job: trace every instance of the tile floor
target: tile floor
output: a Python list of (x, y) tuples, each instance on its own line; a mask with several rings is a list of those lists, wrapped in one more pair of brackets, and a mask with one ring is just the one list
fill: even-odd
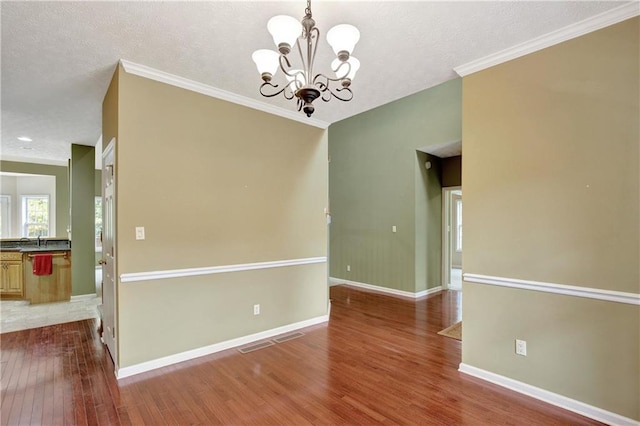
[(456, 290), (462, 290), (462, 270), (459, 268), (453, 268), (451, 269), (450, 278), (450, 284), (449, 289)]
[[(98, 317), (97, 306), (101, 304), (101, 297), (96, 296), (91, 298), (82, 298), (69, 302), (51, 303), (31, 305), (26, 301), (18, 301), (4, 300), (0, 301), (0, 333), (10, 332), (69, 322), (83, 320)], [(100, 291), (102, 279), (102, 275), (101, 270), (96, 270), (96, 288)]]

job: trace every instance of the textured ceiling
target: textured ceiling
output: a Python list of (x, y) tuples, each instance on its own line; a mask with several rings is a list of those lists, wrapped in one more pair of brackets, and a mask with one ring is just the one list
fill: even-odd
[[(260, 78), (251, 59), (252, 51), (261, 48), (273, 48), (265, 25), (272, 15), (286, 14), (302, 18), (305, 2), (126, 2), (53, 2), (1, 1), (1, 55), (2, 159), (66, 162), (70, 155), (70, 143), (95, 145), (101, 133), (101, 103), (118, 60), (123, 59), (193, 80), (240, 95), (295, 110), (295, 103), (282, 99), (264, 99), (258, 93)], [(332, 123), (457, 77), (453, 68), (553, 31), (619, 6), (626, 2), (560, 1), (524, 2), (479, 2), (315, 1), (311, 8), (323, 37), (316, 60), (316, 71), (328, 71), (333, 53), (324, 38), (327, 30), (338, 23), (352, 23), (360, 29), (361, 39), (354, 52), (363, 64), (352, 86), (355, 96), (352, 102), (317, 103), (314, 118)], [(20, 142), (17, 136), (30, 136), (34, 142)]]

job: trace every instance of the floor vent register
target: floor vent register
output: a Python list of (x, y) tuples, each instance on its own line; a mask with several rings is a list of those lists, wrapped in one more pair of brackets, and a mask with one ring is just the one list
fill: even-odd
[(269, 341), (265, 341), (238, 348), (238, 351), (244, 354), (251, 352), (271, 346), (272, 346), (276, 343), (283, 343), (288, 341), (294, 339), (304, 336), (304, 333), (298, 332), (292, 333), (276, 337)]

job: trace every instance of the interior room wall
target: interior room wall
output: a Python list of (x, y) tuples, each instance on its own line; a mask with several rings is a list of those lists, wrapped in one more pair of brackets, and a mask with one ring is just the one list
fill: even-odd
[[(55, 205), (55, 237), (60, 238), (68, 238), (67, 230), (69, 226), (69, 215), (70, 203), (69, 188), (68, 167), (19, 162), (0, 160), (0, 170), (7, 172), (18, 173), (55, 176), (55, 196), (56, 200)], [(11, 200), (15, 204), (17, 200)]]
[[(129, 274), (324, 257), (327, 253), (327, 229), (325, 213), (328, 197), (327, 131), (126, 73), (120, 68), (117, 84), (104, 101), (109, 111), (103, 134), (105, 142), (116, 136), (117, 236), (117, 273), (119, 277)], [(322, 317), (327, 314), (328, 294), (326, 262), (277, 268), (126, 282), (118, 282), (119, 366), (126, 367), (286, 325)], [(135, 240), (135, 227), (145, 227), (145, 240)], [(253, 304), (261, 304), (260, 315), (253, 315)], [(117, 90), (117, 114), (112, 110), (115, 94)]]
[[(434, 169), (427, 172), (416, 150), (422, 147), (461, 139), (461, 81), (456, 79), (331, 125), (329, 130), (330, 176), (330, 199), (332, 216), (330, 245), (330, 275), (334, 277), (413, 293), (440, 285), (440, 265), (437, 259), (441, 250), (441, 234), (440, 211), (441, 196), (426, 188), (433, 188), (436, 182), (440, 193), (439, 178)], [(395, 224), (397, 233), (391, 232)]]
[[(468, 76), (463, 79), (463, 125), (464, 267), (468, 273), (635, 294), (640, 293), (639, 81), (640, 19), (634, 18)], [(464, 282), (464, 330), (462, 363), (529, 384), (635, 420), (640, 420), (640, 306), (634, 304)], [(527, 357), (514, 354), (514, 339), (527, 340)]]

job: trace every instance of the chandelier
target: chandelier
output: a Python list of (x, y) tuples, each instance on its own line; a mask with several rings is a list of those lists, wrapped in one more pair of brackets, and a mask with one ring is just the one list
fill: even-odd
[[(263, 49), (255, 51), (252, 56), (263, 81), (260, 87), (260, 93), (266, 97), (273, 97), (282, 93), (285, 98), (289, 100), (296, 98), (298, 111), (302, 110), (310, 118), (314, 111), (313, 101), (320, 98), (327, 103), (332, 97), (342, 101), (350, 101), (353, 97), (350, 85), (361, 63), (351, 54), (360, 37), (358, 29), (352, 25), (340, 24), (327, 31), (327, 40), (336, 55), (331, 67), (335, 77), (330, 77), (321, 73), (314, 75), (314, 62), (320, 33), (312, 17), (310, 0), (307, 0), (305, 14), (301, 22), (290, 16), (280, 15), (272, 17), (266, 25), (279, 52)], [(297, 47), (302, 65), (302, 69), (293, 69), (288, 56), (295, 44)], [(278, 69), (284, 73), (287, 83), (282, 87), (271, 82)], [(338, 87), (331, 89), (332, 83)]]

